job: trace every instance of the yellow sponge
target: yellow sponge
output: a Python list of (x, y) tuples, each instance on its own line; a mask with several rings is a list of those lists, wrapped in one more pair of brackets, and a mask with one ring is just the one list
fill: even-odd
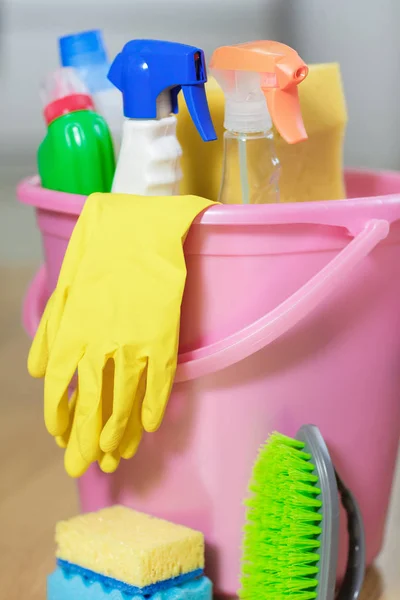
[[(299, 92), (303, 118), (308, 135), (308, 140), (294, 145), (287, 144), (275, 130), (276, 150), (282, 168), (280, 182), (280, 201), (285, 202), (297, 202), (319, 200), (340, 199), (345, 197), (342, 162), (343, 144), (347, 115), (339, 65), (335, 63), (310, 65), (309, 75), (299, 87)], [(218, 140), (214, 142), (203, 143), (193, 123), (184, 101), (180, 97), (177, 134), (183, 149), (182, 165), (183, 177), (180, 190), (182, 194), (194, 194), (214, 200), (218, 199), (222, 170), (223, 144), (224, 97), (221, 89), (214, 79), (210, 78), (206, 85), (208, 102)]]
[(343, 199), (345, 195), (343, 172), (343, 148), (347, 115), (339, 65), (335, 64), (311, 65), (308, 76), (299, 88), (302, 113), (308, 137), (306, 141), (293, 145), (287, 144), (276, 132), (276, 151), (282, 167), (280, 182), (281, 201), (288, 202)]
[(204, 568), (204, 538), (202, 533), (120, 506), (114, 506), (94, 513), (87, 513), (58, 523), (56, 527), (57, 558), (134, 586), (141, 588)]

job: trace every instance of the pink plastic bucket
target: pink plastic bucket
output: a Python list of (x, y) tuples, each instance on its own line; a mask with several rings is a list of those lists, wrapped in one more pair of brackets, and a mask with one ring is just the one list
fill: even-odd
[[(103, 475), (95, 465), (78, 483), (84, 512), (118, 502), (201, 530), (206, 534), (208, 570), (218, 594), (235, 595), (238, 585), (241, 533), (244, 517), (243, 501), (257, 449), (273, 429), (292, 435), (304, 422), (318, 424), (330, 448), (338, 471), (360, 501), (366, 529), (368, 563), (376, 557), (381, 547), (400, 433), (400, 173), (348, 172), (347, 177), (348, 196), (354, 200), (278, 205), (212, 207), (193, 224), (185, 245), (188, 273), (182, 316), (179, 365), (175, 386), (163, 425), (156, 434), (147, 434), (135, 459), (123, 463), (113, 476)], [(24, 325), (33, 336), (49, 292), (54, 288), (67, 244), (85, 198), (42, 190), (36, 180), (26, 180), (17, 188), (20, 201), (35, 206), (42, 236), (46, 263), (31, 285), (24, 305)], [(345, 557), (345, 525), (342, 521), (342, 570)]]

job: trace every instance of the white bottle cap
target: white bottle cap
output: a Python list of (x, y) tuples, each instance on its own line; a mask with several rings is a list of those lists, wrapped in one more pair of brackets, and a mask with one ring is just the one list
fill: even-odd
[(272, 126), (272, 121), (269, 113), (265, 96), (261, 88), (261, 74), (249, 71), (223, 71), (213, 69), (212, 73), (221, 86), (224, 91), (226, 101), (225, 106), (225, 115), (224, 126), (226, 130), (242, 133), (251, 133), (262, 132), (270, 130)]

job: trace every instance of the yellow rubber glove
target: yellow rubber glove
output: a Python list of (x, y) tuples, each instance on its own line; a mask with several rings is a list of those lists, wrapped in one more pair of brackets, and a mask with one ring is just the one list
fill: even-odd
[[(173, 382), (176, 367), (179, 335), (180, 311), (186, 275), (183, 247), (185, 236), (194, 218), (213, 202), (193, 196), (142, 197), (119, 194), (93, 194), (87, 201), (71, 238), (56, 289), (48, 305), (30, 352), (28, 367), (33, 376), (45, 376), (45, 422), (50, 433), (57, 437), (68, 435), (74, 464), (78, 462), (76, 449), (85, 463), (101, 460), (101, 452), (106, 453), (105, 461), (107, 470), (113, 470), (119, 455), (127, 459), (134, 454), (140, 442), (143, 427), (148, 431), (155, 431), (161, 423)], [(68, 386), (77, 368), (79, 389), (74, 410), (70, 410), (68, 399)]]
[[(76, 430), (76, 420), (74, 420), (76, 405), (79, 400), (78, 389), (75, 389), (69, 402), (69, 412), (70, 420), (68, 428), (62, 436), (56, 436), (55, 441), (60, 448), (66, 449), (64, 457), (64, 464), (66, 472), (73, 478), (81, 477), (87, 470), (91, 463), (86, 461), (82, 456), (80, 452)], [(97, 460), (101, 470), (107, 473), (111, 473), (115, 471), (119, 464), (121, 458), (119, 452), (109, 453), (104, 453), (100, 451)], [(103, 416), (107, 419), (111, 414), (112, 408), (110, 405)]]
[[(63, 262), (59, 278), (64, 284), (58, 285), (47, 304), (36, 335), (32, 344), (28, 360), (28, 370), (33, 377), (44, 377), (46, 371), (50, 349), (58, 329), (63, 312), (68, 292), (73, 282), (83, 252), (88, 240), (90, 230), (87, 225), (82, 227), (82, 223), (79, 219), (73, 231), (74, 242), (69, 247)], [(69, 402), (67, 388), (63, 402), (59, 403), (64, 413), (57, 415), (56, 435), (52, 433), (54, 424), (45, 422), (48, 429), (55, 437), (58, 447), (66, 449), (64, 461), (66, 471), (72, 477), (79, 477), (85, 473), (91, 463), (86, 461), (80, 453), (77, 441), (76, 426), (73, 422), (77, 400), (77, 391), (73, 393)], [(107, 473), (115, 471), (120, 461), (120, 456), (118, 452), (104, 453), (99, 450), (97, 459), (101, 470)], [(108, 410), (110, 417), (112, 407)]]

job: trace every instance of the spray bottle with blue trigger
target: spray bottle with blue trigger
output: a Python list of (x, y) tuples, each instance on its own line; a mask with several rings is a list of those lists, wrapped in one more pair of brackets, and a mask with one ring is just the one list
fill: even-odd
[(112, 192), (118, 192), (145, 195), (174, 195), (179, 193), (179, 183), (182, 176), (180, 165), (181, 148), (176, 136), (177, 121), (175, 115), (178, 111), (178, 94), (182, 91), (191, 117), (204, 142), (215, 140), (216, 136), (209, 111), (204, 84), (207, 80), (204, 53), (200, 48), (174, 42), (151, 40), (132, 40), (125, 45), (112, 64), (108, 75), (109, 79), (122, 93), (125, 120), (123, 126), (122, 143), (112, 188)]

